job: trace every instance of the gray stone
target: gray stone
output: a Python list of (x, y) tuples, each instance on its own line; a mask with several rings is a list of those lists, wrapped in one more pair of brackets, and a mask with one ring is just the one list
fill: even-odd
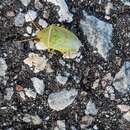
[(79, 92), (75, 89), (72, 89), (68, 91), (69, 90), (64, 89), (63, 90), (59, 92), (51, 93), (48, 98), (48, 103), (51, 109), (58, 111), (65, 109), (65, 108), (71, 104), (72, 104), (76, 97), (78, 93)]
[(123, 118), (130, 122), (130, 111), (129, 111), (123, 115)]
[(26, 88), (24, 89), (26, 96), (28, 96), (30, 98), (36, 98), (36, 93), (31, 89)]
[(6, 88), (5, 92), (6, 90), (6, 95), (4, 95), (4, 99), (7, 100), (11, 100), (12, 96), (14, 93), (12, 86), (11, 88)]
[(48, 24), (45, 20), (41, 19), (39, 19), (38, 24), (44, 28), (48, 26)]
[(28, 34), (31, 34), (32, 32), (32, 27), (29, 26), (28, 25), (26, 29)]
[(68, 77), (63, 76), (62, 77), (59, 73), (56, 77), (57, 80), (60, 84), (65, 85), (68, 79)]
[(31, 78), (31, 79), (33, 83), (33, 85), (35, 89), (38, 94), (43, 95), (45, 87), (45, 85), (43, 81), (43, 80), (38, 79), (37, 77), (35, 77)]
[(42, 123), (42, 121), (38, 115), (33, 116), (35, 115), (33, 115), (25, 114), (23, 118), (23, 121), (27, 123), (33, 123), (34, 125), (38, 125)]
[(55, 5), (60, 7), (60, 9), (58, 13), (60, 17), (59, 21), (61, 22), (64, 21), (70, 22), (74, 19), (72, 19), (73, 15), (69, 12), (68, 7), (65, 1), (66, 0), (47, 0), (47, 2), (51, 2), (51, 3), (55, 4)]
[(65, 125), (65, 120), (57, 120), (57, 126), (53, 129), (56, 130), (66, 130)]
[(43, 6), (41, 2), (39, 1), (41, 0), (35, 0), (34, 4), (35, 2), (35, 8), (40, 10), (41, 8), (42, 10)]
[(84, 33), (87, 37), (87, 39), (91, 46), (93, 46), (93, 47), (98, 49), (98, 51), (101, 55), (102, 57), (106, 59), (108, 55), (108, 52), (113, 46), (111, 41), (113, 28), (112, 26), (113, 25), (102, 21), (94, 16), (91, 16), (89, 15), (84, 11), (85, 20), (81, 20), (80, 23), (80, 25)]
[(94, 117), (87, 115), (85, 116), (84, 116), (81, 118), (80, 125), (82, 129), (84, 129), (91, 125), (94, 120), (95, 120)]
[(7, 17), (14, 17), (15, 15), (14, 11), (9, 11), (6, 13)]
[(42, 121), (38, 115), (34, 115), (36, 116), (31, 116), (32, 122), (34, 125), (38, 125), (42, 123)]
[(3, 96), (1, 92), (0, 93), (0, 104), (1, 104), (3, 100)]
[(31, 1), (32, 0), (20, 0), (21, 2), (24, 6), (28, 6)]
[(38, 13), (33, 10), (27, 10), (29, 11), (25, 14), (25, 18), (26, 22), (30, 22), (36, 19), (37, 15), (37, 14)]
[(29, 65), (29, 67), (35, 72), (33, 73), (37, 73), (44, 70), (47, 65), (47, 60), (45, 56), (41, 57), (37, 54), (33, 53), (29, 53), (28, 57), (24, 60), (24, 63), (28, 65)]
[(98, 79), (96, 80), (95, 80), (93, 84), (92, 89), (96, 89), (98, 87), (99, 83), (100, 80)]
[(18, 92), (18, 93), (23, 101), (24, 100), (26, 99), (25, 94), (23, 91), (22, 91)]
[(0, 58), (0, 77), (4, 77), (6, 75), (7, 67), (6, 61), (2, 58)]
[(130, 62), (125, 62), (121, 69), (120, 70), (115, 76), (113, 83), (114, 86), (116, 90), (123, 94), (128, 93), (126, 92), (130, 91), (130, 81), (129, 83), (130, 79)]
[(94, 124), (93, 129), (95, 130), (99, 130), (96, 124), (95, 126)]
[(130, 106), (122, 104), (116, 106), (120, 109), (121, 112), (128, 112), (130, 110)]
[(8, 128), (5, 130), (14, 130), (14, 128), (12, 127)]
[(15, 26), (22, 27), (24, 25), (25, 19), (25, 15), (22, 13), (18, 13), (20, 14), (17, 14), (14, 21), (15, 25)]
[(98, 111), (96, 108), (95, 104), (90, 100), (87, 104), (86, 107), (85, 114), (87, 115), (91, 114), (89, 115), (96, 115)]
[(121, 0), (124, 4), (125, 5), (130, 6), (130, 0)]
[(115, 95), (114, 90), (112, 86), (107, 86), (105, 90), (104, 96), (107, 98), (110, 98), (111, 100), (115, 100)]
[(102, 78), (101, 83), (102, 87), (105, 88), (110, 85), (112, 84), (113, 78), (111, 74), (112, 73), (108, 73)]
[(27, 123), (31, 122), (31, 115), (27, 114), (25, 114), (23, 118), (23, 121)]
[(110, 16), (111, 10), (113, 6), (112, 2), (110, 1), (112, 0), (108, 1), (106, 6), (105, 7), (105, 17), (108, 21), (110, 18)]

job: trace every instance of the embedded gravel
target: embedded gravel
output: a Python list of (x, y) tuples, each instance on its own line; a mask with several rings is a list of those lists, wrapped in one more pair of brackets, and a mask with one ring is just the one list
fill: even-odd
[[(111, 0), (107, 1), (103, 0), (0, 0), (0, 130), (80, 130), (130, 130), (130, 50), (130, 4), (129, 0)], [(40, 24), (44, 28), (49, 25), (54, 24), (62, 25), (63, 26), (74, 33), (78, 37), (82, 44), (81, 48), (79, 50), (77, 57), (72, 59), (66, 59), (61, 52), (44, 50), (37, 46), (37, 42), (32, 40), (20, 42), (18, 41), (26, 40), (34, 37), (38, 30), (31, 21), (33, 20), (39, 28)]]

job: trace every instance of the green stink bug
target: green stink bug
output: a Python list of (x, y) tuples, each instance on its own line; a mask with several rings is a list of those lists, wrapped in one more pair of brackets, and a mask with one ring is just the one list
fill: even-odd
[(37, 32), (36, 37), (39, 41), (39, 43), (40, 45), (46, 47), (49, 51), (50, 49), (59, 51), (64, 54), (64, 57), (69, 58), (74, 58), (76, 53), (77, 53), (80, 47), (81, 47), (81, 43), (79, 39), (76, 36), (76, 35), (68, 30), (61, 26), (58, 26), (53, 24), (49, 26), (44, 29), (41, 30)]

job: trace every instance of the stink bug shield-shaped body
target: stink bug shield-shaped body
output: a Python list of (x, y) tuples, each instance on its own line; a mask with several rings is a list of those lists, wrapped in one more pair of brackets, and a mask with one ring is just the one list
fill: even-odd
[(43, 46), (47, 48), (48, 48), (49, 51), (50, 49), (59, 51), (64, 54), (70, 54), (68, 55), (78, 52), (79, 48), (81, 47), (81, 43), (79, 39), (76, 36), (76, 35), (63, 27), (57, 26), (53, 24), (51, 25), (46, 28), (42, 30), (37, 32), (37, 36), (36, 34), (37, 39), (39, 39), (39, 45), (40, 43), (42, 47)]

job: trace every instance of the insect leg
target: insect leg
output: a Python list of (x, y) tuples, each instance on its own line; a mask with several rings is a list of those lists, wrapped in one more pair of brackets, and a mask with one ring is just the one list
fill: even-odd
[(50, 53), (50, 39), (51, 37), (52, 27), (51, 25), (48, 33), (48, 42), (47, 45), (48, 43), (47, 47), (48, 45), (48, 50)]
[(28, 15), (31, 20), (31, 22), (36, 29), (40, 30), (44, 29), (43, 28), (35, 23), (32, 19), (29, 13)]
[(70, 59), (70, 54), (71, 50), (69, 47), (67, 50), (67, 55)]

